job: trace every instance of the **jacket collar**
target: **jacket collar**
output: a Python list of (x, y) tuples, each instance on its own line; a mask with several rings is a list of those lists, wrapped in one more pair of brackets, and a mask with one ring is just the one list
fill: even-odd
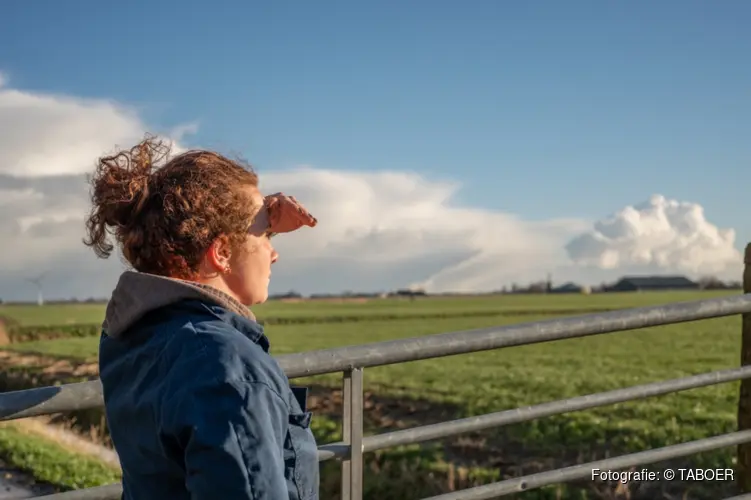
[(253, 319), (235, 312), (222, 305), (208, 303), (201, 301), (191, 301), (191, 305), (202, 308), (206, 310), (215, 317), (231, 326), (242, 333), (252, 341), (262, 347), (265, 352), (269, 352), (270, 343), (264, 332), (264, 327)]
[(263, 328), (256, 322), (253, 313), (245, 306), (225, 293), (212, 287), (188, 281), (132, 271), (126, 271), (121, 275), (108, 303), (103, 324), (103, 330), (108, 336), (119, 337), (146, 314), (157, 309), (186, 300), (196, 300), (206, 304), (215, 315), (224, 321), (235, 323), (253, 339), (259, 339), (258, 328), (263, 335)]

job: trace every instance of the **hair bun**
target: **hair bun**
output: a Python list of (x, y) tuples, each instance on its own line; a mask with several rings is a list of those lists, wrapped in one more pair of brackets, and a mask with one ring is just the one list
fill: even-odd
[(129, 150), (121, 151), (113, 155), (100, 158), (91, 182), (93, 190), (91, 194), (92, 212), (86, 225), (92, 241), (96, 240), (101, 243), (99, 247), (102, 255), (110, 253), (113, 248), (104, 241), (108, 228), (128, 227), (135, 223), (149, 200), (154, 167), (169, 154), (169, 148), (160, 141), (147, 137), (144, 141)]

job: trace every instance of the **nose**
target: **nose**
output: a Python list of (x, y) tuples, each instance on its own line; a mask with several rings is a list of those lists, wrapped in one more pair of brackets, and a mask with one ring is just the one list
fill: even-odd
[(271, 262), (272, 264), (276, 262), (278, 260), (279, 256), (278, 252), (274, 249), (272, 249), (271, 256)]

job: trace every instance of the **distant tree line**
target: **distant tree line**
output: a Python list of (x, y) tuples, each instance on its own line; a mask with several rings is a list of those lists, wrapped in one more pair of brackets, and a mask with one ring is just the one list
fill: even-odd
[[(345, 291), (340, 293), (318, 294), (312, 294), (307, 297), (294, 290), (279, 294), (270, 295), (269, 300), (302, 299), (369, 298), (404, 297), (413, 299), (432, 295), (457, 295), (453, 293), (429, 294), (424, 289), (410, 289), (406, 288), (385, 292), (361, 292)], [(509, 286), (504, 286), (500, 289), (489, 293), (480, 293), (476, 295), (501, 294), (535, 294), (555, 292), (551, 280), (538, 280), (525, 285), (513, 283)], [(700, 290), (742, 290), (742, 282), (738, 280), (732, 281), (724, 281), (715, 276), (704, 276), (696, 281)], [(75, 298), (60, 300), (46, 300), (46, 304), (89, 303), (107, 303), (107, 298), (91, 298), (84, 299)], [(603, 292), (612, 289), (613, 283), (603, 283), (592, 287), (579, 287), (590, 293)], [(4, 302), (0, 297), (0, 304), (21, 304), (29, 302)], [(576, 287), (574, 283), (567, 284)]]

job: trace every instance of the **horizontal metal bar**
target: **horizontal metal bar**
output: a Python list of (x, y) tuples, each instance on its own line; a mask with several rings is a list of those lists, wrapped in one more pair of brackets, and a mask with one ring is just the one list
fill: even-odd
[[(122, 492), (122, 487), (121, 483), (115, 483), (108, 485), (76, 490), (33, 498), (53, 500), (120, 500)], [(349, 446), (342, 443), (332, 443), (319, 447), (318, 452), (318, 461), (324, 461), (334, 458), (346, 456), (349, 452)]]
[(102, 387), (100, 379), (90, 381), (43, 387), (0, 393), (0, 421), (10, 420), (55, 413), (89, 409), (103, 406)]
[[(289, 378), (343, 371), (356, 367), (377, 366), (541, 342), (718, 317), (751, 312), (751, 294), (740, 295), (643, 308), (638, 308), (485, 329), (449, 333), (280, 356), (276, 358)], [(86, 382), (0, 393), (0, 421), (103, 406), (101, 383), (98, 379)]]
[(336, 442), (327, 444), (318, 447), (318, 462), (338, 458), (342, 458), (348, 456), (350, 451), (348, 445), (342, 442)]
[[(751, 378), (751, 366), (746, 366), (634, 386), (605, 392), (597, 393), (487, 414), (365, 437), (363, 443), (363, 452), (371, 452), (376, 450), (449, 437), (465, 433), (519, 423), (539, 418), (588, 409), (713, 385), (744, 379)], [(319, 461), (345, 457), (348, 452), (348, 446), (341, 441), (319, 446)]]
[[(121, 500), (122, 488), (120, 483), (115, 484), (85, 489), (69, 491), (62, 493), (41, 496), (32, 498), (43, 500), (43, 499), (50, 500)], [(751, 500), (751, 494), (743, 494), (741, 495), (726, 498), (723, 500)], [(434, 499), (439, 497), (431, 497)]]
[(673, 324), (751, 312), (751, 293), (717, 298), (562, 318), (543, 321), (425, 336), (279, 356), (277, 359), (289, 378), (294, 378), (348, 370), (357, 367), (371, 367), (515, 346), (524, 345), (669, 324)]
[(751, 430), (746, 430), (645, 451), (596, 461), (525, 476), (427, 498), (422, 500), (483, 500), (526, 491), (542, 487), (547, 485), (558, 484), (580, 479), (592, 478), (594, 471), (616, 471), (635, 466), (645, 465), (744, 443), (751, 442)]
[(751, 366), (747, 366), (640, 385), (598, 393), (488, 414), (402, 430), (366, 437), (363, 441), (364, 451), (369, 452), (385, 448), (427, 441), (479, 430), (523, 422), (539, 418), (655, 396), (743, 379), (751, 378)]
[(121, 482), (108, 485), (69, 491), (55, 494), (32, 497), (36, 499), (55, 500), (121, 500), (122, 488)]
[[(491, 484), (445, 495), (433, 497), (423, 500), (477, 500), (524, 491), (547, 485), (579, 479), (591, 475), (591, 469), (614, 470), (651, 463), (751, 441), (751, 431), (743, 431), (725, 435), (657, 449), (555, 470)], [(44, 496), (34, 498), (52, 500), (119, 500), (123, 489), (120, 483)], [(333, 443), (319, 448), (318, 457), (320, 462), (331, 458), (345, 456), (348, 452), (348, 446), (340, 443)], [(751, 500), (751, 495), (742, 495), (728, 500)], [(363, 444), (366, 451), (377, 448), (366, 444), (372, 437), (364, 439)]]

